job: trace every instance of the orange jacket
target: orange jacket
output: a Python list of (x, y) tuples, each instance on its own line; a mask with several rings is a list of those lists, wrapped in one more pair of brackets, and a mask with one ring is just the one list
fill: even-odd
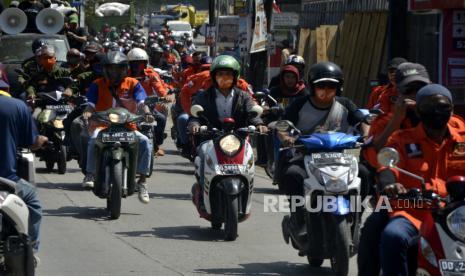
[(189, 77), (199, 73), (203, 71), (202, 70), (200, 66), (196, 67), (192, 66), (189, 66), (189, 67), (182, 71), (182, 72), (178, 74), (177, 78), (178, 84), (179, 82), (179, 87), (181, 87), (181, 88), (186, 84)]
[[(450, 137), (445, 139), (441, 145), (436, 144), (435, 142), (428, 138), (421, 123), (417, 127), (403, 130), (399, 130), (394, 133), (388, 141), (387, 146), (395, 148), (399, 152), (400, 160), (398, 167), (406, 170), (424, 178), (426, 183), (426, 188), (432, 190), (437, 194), (443, 197), (447, 195), (445, 183), (448, 177), (459, 175), (463, 175), (465, 170), (465, 122), (461, 117), (453, 116), (448, 123)], [(403, 216), (410, 220), (415, 227), (419, 228), (426, 211), (410, 210), (396, 210), (389, 215), (394, 216)], [(420, 181), (392, 169), (396, 175), (399, 183), (403, 184), (406, 189), (421, 188)]]
[(373, 88), (371, 93), (370, 94), (368, 102), (366, 105), (367, 110), (368, 109), (372, 109), (379, 103), (379, 99), (380, 97), (385, 91), (388, 87), (388, 85), (384, 85), (386, 86), (377, 86)]
[(143, 87), (146, 92), (147, 96), (151, 96), (155, 94), (155, 93), (160, 97), (164, 97), (166, 96), (168, 92), (166, 88), (166, 86), (164, 82), (160, 77), (158, 73), (151, 68), (147, 68), (145, 69), (144, 70), (144, 75), (143, 79), (141, 83)]

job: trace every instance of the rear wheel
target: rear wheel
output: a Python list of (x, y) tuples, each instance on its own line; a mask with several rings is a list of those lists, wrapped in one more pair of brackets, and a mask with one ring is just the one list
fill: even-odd
[(51, 157), (45, 157), (45, 160), (46, 168), (48, 172), (52, 172), (54, 167), (55, 162), (53, 160)]
[(324, 259), (320, 259), (312, 258), (307, 255), (307, 259), (310, 266), (313, 267), (321, 267), (322, 263), (323, 265)]
[(112, 161), (116, 163), (114, 163), (111, 169), (111, 187), (110, 194), (107, 200), (107, 206), (109, 210), (111, 219), (117, 219), (120, 217), (121, 211), (122, 186), (123, 184), (123, 162), (119, 161)]
[(233, 241), (236, 240), (238, 231), (238, 197), (236, 196), (227, 196), (226, 199), (226, 204), (227, 202), (226, 209), (225, 230), (225, 240), (229, 241)]
[(214, 230), (220, 230), (222, 226), (222, 223), (220, 222), (211, 222), (211, 228)]
[(60, 150), (58, 153), (57, 163), (58, 171), (59, 174), (64, 174), (66, 173), (67, 163), (67, 148), (65, 145), (61, 145)]

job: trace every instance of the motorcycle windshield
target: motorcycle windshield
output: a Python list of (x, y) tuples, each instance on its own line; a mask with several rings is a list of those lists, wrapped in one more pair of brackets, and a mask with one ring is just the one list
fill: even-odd
[(332, 151), (353, 148), (355, 147), (360, 136), (356, 136), (344, 133), (336, 132), (331, 132), (329, 133), (315, 133), (311, 135), (305, 136), (300, 136), (299, 140), (307, 149), (315, 151), (322, 151), (320, 150)]

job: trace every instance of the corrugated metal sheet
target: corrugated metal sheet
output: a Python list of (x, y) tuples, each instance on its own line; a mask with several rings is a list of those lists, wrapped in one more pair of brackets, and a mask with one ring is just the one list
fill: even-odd
[(321, 25), (337, 25), (344, 17), (345, 13), (356, 11), (384, 11), (388, 10), (388, 0), (302, 0), (302, 9), (300, 17), (300, 24), (301, 28), (315, 28)]

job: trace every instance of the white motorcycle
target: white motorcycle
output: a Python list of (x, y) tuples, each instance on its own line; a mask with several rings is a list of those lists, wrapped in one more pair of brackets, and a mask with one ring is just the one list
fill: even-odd
[[(234, 119), (226, 118), (223, 122), (223, 130), (211, 129), (202, 125), (200, 134), (208, 139), (199, 146), (199, 151), (205, 156), (202, 160), (198, 155), (195, 159), (195, 176), (197, 181), (192, 188), (193, 201), (201, 217), (211, 222), (212, 229), (221, 229), (223, 222), (225, 231), (225, 240), (232, 241), (237, 238), (238, 224), (250, 217), (255, 169), (253, 150), (249, 140), (249, 135), (256, 132), (255, 126), (251, 126), (234, 130)], [(191, 114), (196, 117), (202, 116), (203, 108), (197, 104), (191, 107)], [(262, 107), (256, 106), (249, 112), (255, 116), (261, 115)], [(203, 178), (204, 185), (203, 190), (199, 184)]]
[[(360, 220), (361, 211), (357, 210), (351, 210), (351, 196), (360, 196), (361, 181), (358, 175), (358, 161), (350, 150), (360, 146), (359, 136), (336, 132), (316, 133), (306, 136), (300, 135), (296, 141), (296, 145), (292, 147), (301, 151), (305, 168), (308, 178), (304, 180), (305, 214), (306, 231), (301, 232), (294, 237), (288, 227), (290, 216), (285, 216), (282, 223), (284, 239), (286, 243), (291, 242), (294, 248), (298, 250), (301, 257), (306, 255), (310, 266), (319, 267), (325, 259), (330, 259), (332, 268), (338, 276), (348, 275), (350, 257), (355, 255), (358, 247)], [(280, 131), (288, 131), (292, 129), (299, 132), (290, 121), (278, 121), (275, 128)], [(328, 205), (330, 199), (334, 200), (332, 204)]]
[(7, 179), (0, 177), (0, 265), (0, 275), (30, 276), (34, 276), (34, 260), (32, 246), (28, 236), (28, 227), (29, 211), (24, 201), (15, 194), (15, 183)]

